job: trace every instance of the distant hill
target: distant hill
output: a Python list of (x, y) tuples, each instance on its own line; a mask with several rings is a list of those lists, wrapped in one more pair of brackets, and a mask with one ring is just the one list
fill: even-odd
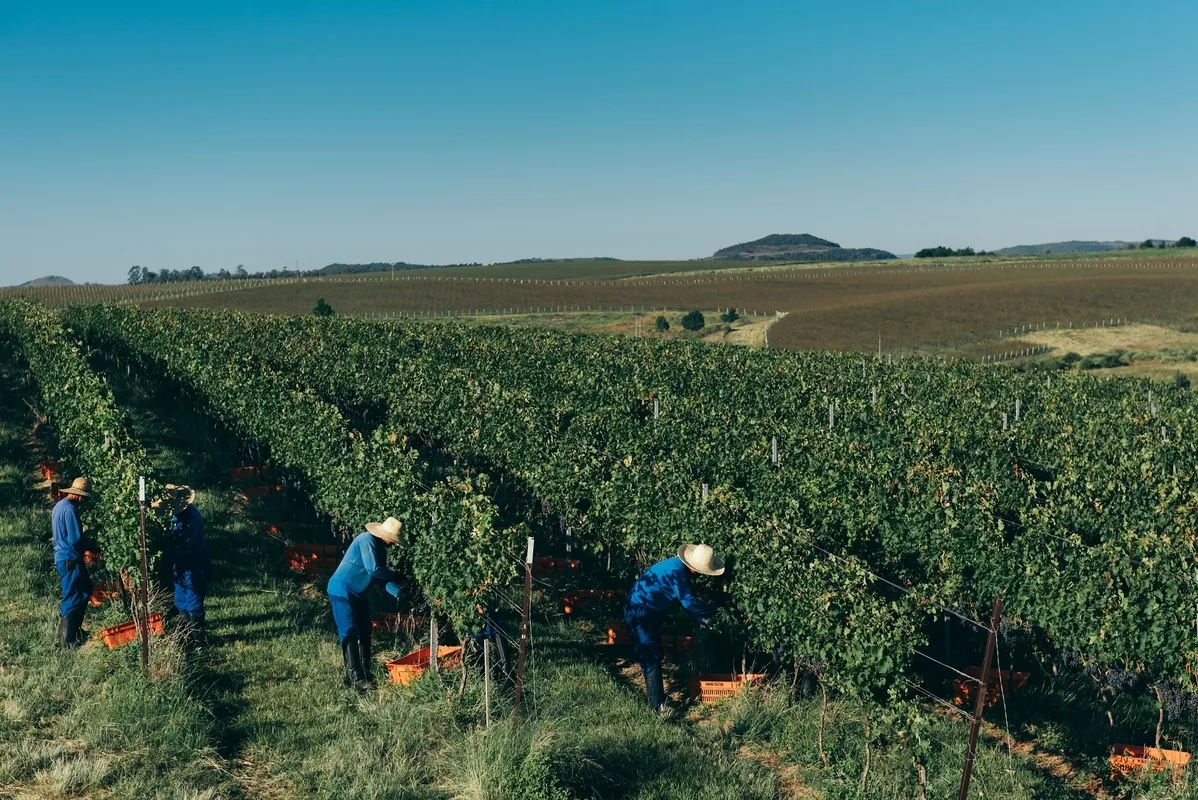
[(896, 259), (895, 255), (887, 251), (871, 248), (845, 248), (834, 242), (808, 234), (771, 234), (755, 241), (734, 245), (716, 251), (711, 258), (717, 260), (817, 262), (822, 261), (854, 261)]
[(66, 286), (70, 285), (74, 285), (74, 282), (64, 277), (51, 275), (28, 281), (19, 285), (22, 287)]
[(1071, 241), (1017, 246), (1005, 248), (994, 251), (997, 255), (1037, 255), (1050, 253), (1101, 252), (1127, 249), (1129, 243), (1120, 241), (1080, 241), (1075, 240)]

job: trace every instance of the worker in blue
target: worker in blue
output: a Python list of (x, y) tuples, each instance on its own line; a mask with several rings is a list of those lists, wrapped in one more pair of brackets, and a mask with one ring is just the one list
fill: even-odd
[(174, 604), (179, 613), (179, 629), (187, 643), (202, 642), (205, 628), (205, 599), (211, 572), (211, 559), (206, 540), (203, 517), (194, 505), (195, 491), (184, 485), (167, 484), (165, 488), (172, 515), (169, 543), (167, 554), (171, 561), (174, 590)]
[(365, 525), (366, 530), (355, 537), (329, 582), (327, 590), (332, 606), (333, 615), (341, 645), (345, 669), (344, 683), (361, 691), (373, 689), (371, 650), (371, 618), (366, 592), (373, 581), (383, 583), (387, 592), (397, 599), (400, 592), (397, 573), (386, 565), (386, 546), (399, 544), (402, 523), (394, 517), (389, 517), (382, 523), (371, 522)]
[(662, 677), (661, 625), (663, 613), (677, 602), (705, 625), (717, 609), (714, 605), (695, 596), (691, 590), (691, 575), (695, 573), (713, 576), (723, 575), (725, 568), (723, 561), (707, 544), (686, 544), (679, 548), (676, 556), (657, 563), (643, 573), (630, 591), (625, 612), (625, 620), (633, 642), (634, 652), (643, 672), (650, 707), (661, 714), (668, 711)]
[(84, 551), (90, 549), (98, 550), (97, 545), (85, 536), (78, 508), (91, 494), (91, 483), (87, 477), (78, 477), (62, 491), (62, 497), (53, 508), (51, 522), (55, 567), (61, 579), (62, 599), (60, 606), (60, 646), (65, 649), (74, 649), (86, 642), (88, 635), (81, 628), (93, 587), (84, 558)]

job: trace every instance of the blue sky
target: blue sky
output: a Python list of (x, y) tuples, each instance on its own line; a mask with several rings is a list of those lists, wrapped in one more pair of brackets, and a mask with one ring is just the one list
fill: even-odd
[(132, 264), (161, 268), (311, 268), (335, 261), (488, 262), (527, 257), (691, 258), (772, 232), (813, 233), (846, 244), (907, 252), (934, 244), (988, 248), (1058, 239), (1198, 236), (1198, 5), (1190, 0), (1151, 2), (802, 2), (335, 2), (74, 2), (0, 0), (0, 280), (0, 286), (53, 272), (76, 280), (121, 281)]

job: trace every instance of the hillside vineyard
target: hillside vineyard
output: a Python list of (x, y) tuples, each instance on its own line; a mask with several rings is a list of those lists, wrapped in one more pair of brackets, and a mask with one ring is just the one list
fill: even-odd
[[(1189, 394), (1141, 381), (1099, 382), (1082, 375), (1024, 375), (1002, 368), (922, 360), (888, 363), (857, 355), (794, 353), (480, 326), (427, 325), (96, 306), (65, 309), (63, 337), (81, 337), (101, 355), (175, 384), (241, 435), (260, 442), (335, 523), (348, 529), (363, 512), (355, 485), (363, 474), (396, 492), (378, 501), (403, 510), (421, 531), (410, 555), (418, 582), (466, 629), (473, 624), (469, 607), (514, 573), (510, 557), (526, 530), (571, 530), (576, 547), (624, 557), (665, 552), (684, 538), (704, 539), (732, 556), (731, 601), (760, 651), (815, 667), (832, 684), (848, 692), (895, 691), (931, 625), (947, 612), (978, 620), (998, 594), (1015, 632), (1097, 665), (1138, 672), (1192, 692), (1195, 647), (1194, 414)], [(19, 334), (36, 308), (22, 300), (3, 306), (3, 326)]]

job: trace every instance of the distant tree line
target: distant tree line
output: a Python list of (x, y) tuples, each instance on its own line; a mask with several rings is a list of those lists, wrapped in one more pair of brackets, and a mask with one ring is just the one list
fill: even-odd
[(1175, 242), (1171, 246), (1168, 242), (1162, 241), (1157, 245), (1152, 239), (1147, 239), (1138, 245), (1134, 243), (1129, 244), (1127, 249), (1155, 249), (1178, 248), (1191, 248), (1198, 247), (1198, 241), (1188, 236), (1182, 236)]
[(405, 270), (429, 269), (441, 266), (482, 266), (480, 262), (439, 265), (426, 265), (401, 262), (376, 262), (368, 264), (331, 264), (315, 270), (274, 269), (266, 271), (247, 272), (242, 264), (232, 271), (223, 268), (216, 272), (206, 272), (197, 265), (187, 269), (162, 270), (154, 271), (142, 266), (132, 266), (128, 273), (128, 284), (161, 284), (187, 282), (306, 277), (383, 272)]
[(915, 258), (942, 258), (960, 256), (991, 255), (984, 250), (976, 251), (971, 247), (967, 247), (958, 249), (942, 246), (921, 249), (915, 254)]

